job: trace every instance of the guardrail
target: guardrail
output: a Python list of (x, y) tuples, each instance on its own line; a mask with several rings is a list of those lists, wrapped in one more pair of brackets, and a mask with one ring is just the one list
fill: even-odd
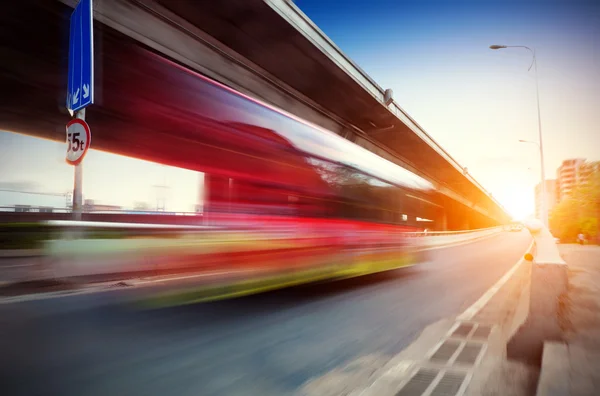
[[(142, 210), (144, 209), (89, 209), (84, 207), (83, 213), (96, 214), (121, 214), (144, 215), (188, 216), (202, 216), (202, 213), (198, 212), (174, 211)], [(72, 214), (73, 212), (71, 208), (58, 207), (49, 207), (30, 205), (19, 205), (15, 206), (0, 206), (0, 212), (5, 214), (9, 213), (28, 214)]]
[(463, 231), (450, 231), (424, 232), (406, 233), (407, 236), (420, 239), (419, 244), (424, 248), (429, 248), (448, 245), (463, 242), (472, 241), (493, 235), (503, 231), (503, 226), (493, 227), (484, 229)]
[[(194, 224), (178, 224), (127, 222), (86, 221), (58, 220), (49, 221), (0, 224), (0, 257), (27, 257), (27, 251), (35, 252), (31, 256), (38, 256), (43, 247), (51, 245), (61, 240), (84, 239), (111, 239), (145, 237), (153, 234), (170, 235), (176, 235), (185, 231), (193, 233), (245, 232), (250, 233), (257, 230), (262, 232), (263, 228), (251, 222), (233, 222), (229, 224), (215, 225), (206, 225), (202, 222)], [(460, 231), (443, 231), (403, 232), (401, 236), (410, 238), (412, 245), (424, 248), (447, 245), (486, 237), (502, 231), (502, 227), (493, 227), (485, 229)], [(271, 224), (270, 233), (274, 235), (280, 233), (289, 234), (291, 229), (289, 223), (285, 223), (282, 228)]]
[(412, 232), (406, 233), (407, 235), (418, 236), (432, 236), (455, 235), (465, 235), (480, 232), (490, 231), (494, 230), (498, 231), (503, 229), (503, 226), (496, 226), (482, 229), (470, 230), (448, 231), (434, 231)]
[(154, 230), (158, 229), (165, 230), (200, 230), (217, 229), (217, 227), (200, 225), (196, 225), (160, 224), (139, 223), (117, 222), (84, 221), (58, 220), (51, 220), (43, 223), (48, 226), (66, 229), (70, 228), (79, 229), (150, 229)]

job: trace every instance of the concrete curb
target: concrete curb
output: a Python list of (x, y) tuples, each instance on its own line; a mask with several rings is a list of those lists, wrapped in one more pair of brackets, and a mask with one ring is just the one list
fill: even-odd
[(5, 258), (21, 258), (34, 257), (38, 257), (43, 255), (42, 249), (0, 249), (0, 259)]
[(555, 342), (544, 342), (543, 351), (542, 363), (539, 380), (537, 388), (536, 396), (560, 396), (569, 394), (570, 376), (569, 378), (570, 368), (570, 363), (569, 350), (566, 344)]

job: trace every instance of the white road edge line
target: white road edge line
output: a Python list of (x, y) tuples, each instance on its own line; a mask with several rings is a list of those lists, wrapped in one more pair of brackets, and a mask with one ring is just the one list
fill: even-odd
[[(522, 257), (513, 267), (506, 272), (502, 278), (501, 278), (488, 290), (472, 305), (468, 308), (461, 314), (457, 318), (457, 320), (462, 321), (468, 321), (472, 319), (491, 299), (498, 291), (511, 277), (516, 271), (526, 260)], [(530, 252), (535, 244), (533, 240), (526, 251), (526, 252)]]

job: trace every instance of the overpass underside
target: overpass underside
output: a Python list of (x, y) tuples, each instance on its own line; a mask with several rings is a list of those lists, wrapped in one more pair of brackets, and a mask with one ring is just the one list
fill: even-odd
[[(238, 172), (246, 171), (247, 163), (232, 161), (230, 174), (222, 175), (213, 166), (220, 153), (207, 149), (206, 141), (193, 131), (199, 121), (198, 108), (208, 103), (198, 95), (199, 77), (174, 63), (200, 72), (240, 91), (268, 102), (335, 132), (395, 162), (399, 161), (386, 146), (355, 129), (350, 129), (341, 109), (331, 112), (308, 98), (324, 94), (314, 90), (323, 83), (323, 77), (305, 77), (311, 88), (303, 93), (285, 84), (250, 60), (251, 54), (240, 55), (207, 34), (187, 25), (188, 35), (181, 37), (181, 27), (177, 28), (156, 15), (155, 9), (147, 8), (151, 1), (97, 0), (96, 15), (103, 23), (95, 24), (96, 70), (96, 102), (87, 110), (86, 118), (93, 131), (93, 148), (100, 150), (212, 174), (217, 178), (232, 177)], [(65, 108), (68, 53), (68, 19), (73, 9), (58, 0), (23, 0), (4, 8), (0, 21), (0, 92), (0, 129), (58, 141), (65, 141), (64, 128), (70, 117)], [(433, 229), (461, 229), (486, 227), (499, 223), (499, 217), (482, 208), (489, 204), (481, 194), (470, 192), (456, 193), (438, 183), (444, 193), (436, 195), (432, 203), (398, 202), (406, 208), (407, 222), (420, 217), (434, 220)], [(206, 8), (205, 18), (224, 19), (223, 8), (215, 3), (183, 2), (177, 4), (203, 4)], [(397, 132), (394, 144), (410, 145), (414, 137)], [(343, 83), (335, 97), (362, 97), (356, 92), (344, 92)], [(263, 1), (248, 1), (243, 7), (258, 7), (265, 13)], [(419, 168), (410, 168), (415, 161), (404, 161), (403, 166), (419, 174)], [(388, 117), (386, 109), (381, 106), (373, 113)], [(151, 37), (150, 28), (161, 38)], [(432, 154), (423, 150), (420, 155), (427, 156)], [(376, 118), (378, 124), (388, 122)], [(206, 28), (215, 30), (214, 23)], [(361, 123), (373, 123), (371, 118)], [(240, 39), (241, 44), (252, 44)], [(231, 42), (232, 38), (219, 38)]]

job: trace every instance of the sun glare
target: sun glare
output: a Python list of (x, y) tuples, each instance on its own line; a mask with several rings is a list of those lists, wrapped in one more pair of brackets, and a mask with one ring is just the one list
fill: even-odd
[(535, 210), (532, 204), (532, 199), (528, 197), (521, 194), (510, 194), (499, 200), (505, 208), (513, 218), (515, 220), (523, 220), (527, 218), (532, 216)]

